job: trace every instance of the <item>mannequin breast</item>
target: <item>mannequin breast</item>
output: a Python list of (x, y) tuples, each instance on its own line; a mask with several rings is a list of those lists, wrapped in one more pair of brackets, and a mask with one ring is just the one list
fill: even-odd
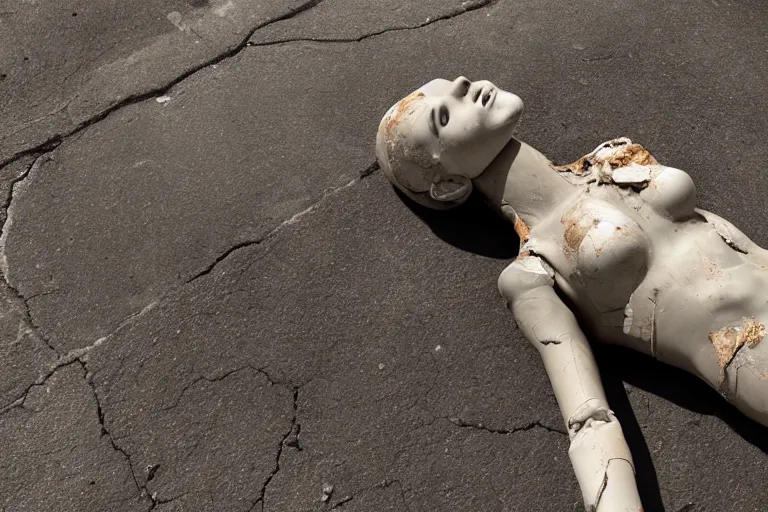
[(569, 288), (568, 293), (578, 300), (588, 300), (600, 314), (625, 307), (632, 293), (644, 279), (650, 260), (650, 241), (640, 224), (620, 201), (616, 204), (593, 196), (586, 192), (532, 229), (531, 236), (535, 240), (532, 249), (546, 258)]

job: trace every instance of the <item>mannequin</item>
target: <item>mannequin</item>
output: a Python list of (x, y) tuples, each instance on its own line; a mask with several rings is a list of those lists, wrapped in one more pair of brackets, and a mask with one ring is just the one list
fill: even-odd
[(722, 217), (696, 208), (696, 189), (688, 173), (659, 164), (646, 149), (624, 137), (608, 141), (570, 165), (555, 166), (543, 154), (511, 136), (524, 108), (520, 98), (486, 81), (472, 82), (462, 76), (453, 81), (435, 79), (392, 106), (383, 118), (377, 134), (376, 151), (381, 168), (393, 184), (411, 199), (430, 208), (447, 209), (463, 203), (476, 188), (494, 208), (513, 223), (521, 241), (520, 254), (502, 273), (497, 283), (521, 331), (540, 353), (570, 437), (569, 455), (588, 511), (641, 511), (634, 475), (634, 465), (620, 425), (607, 402), (585, 330), (597, 336), (597, 341), (624, 345), (699, 376), (749, 417), (768, 426), (768, 341), (763, 342), (768, 320), (768, 253)]

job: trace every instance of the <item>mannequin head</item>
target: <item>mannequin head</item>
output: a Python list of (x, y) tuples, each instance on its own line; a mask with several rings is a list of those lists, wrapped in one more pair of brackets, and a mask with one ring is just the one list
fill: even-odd
[(377, 135), (376, 151), (380, 166), (392, 183), (404, 193), (421, 204), (433, 208), (444, 209), (463, 203), (472, 192), (472, 181), (482, 173), (512, 138), (512, 133), (522, 113), (523, 105), (519, 97), (498, 88), (488, 81), (471, 82), (462, 76), (452, 82), (441, 79), (431, 81), (391, 107), (382, 120)]

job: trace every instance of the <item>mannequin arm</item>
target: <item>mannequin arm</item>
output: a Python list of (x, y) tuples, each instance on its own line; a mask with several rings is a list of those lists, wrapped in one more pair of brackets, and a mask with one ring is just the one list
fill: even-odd
[(499, 279), (499, 290), (506, 299), (520, 329), (539, 352), (550, 380), (571, 441), (569, 454), (583, 497), (588, 512), (636, 512), (642, 509), (635, 482), (633, 462), (620, 425), (607, 403), (595, 361), (589, 345), (573, 314), (555, 293), (552, 270), (540, 257), (524, 253), (503, 271)]

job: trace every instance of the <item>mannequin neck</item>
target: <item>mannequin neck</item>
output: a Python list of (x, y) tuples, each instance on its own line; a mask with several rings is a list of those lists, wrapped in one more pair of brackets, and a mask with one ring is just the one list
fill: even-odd
[(530, 146), (513, 138), (480, 176), (473, 181), (478, 190), (489, 200), (493, 208), (500, 210), (503, 203), (507, 203), (528, 226), (534, 226), (557, 206), (576, 192), (576, 188), (571, 184), (553, 168), (550, 161), (541, 153)]

